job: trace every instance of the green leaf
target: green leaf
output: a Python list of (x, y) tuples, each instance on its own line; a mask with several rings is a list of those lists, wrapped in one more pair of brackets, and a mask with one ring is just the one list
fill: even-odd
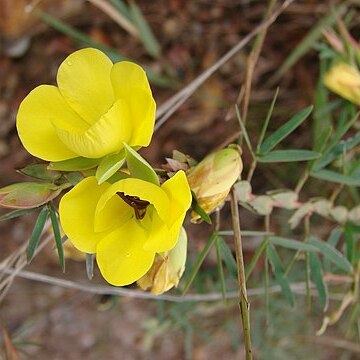
[(86, 270), (87, 276), (89, 280), (93, 280), (92, 279), (94, 275), (94, 266), (95, 254), (88, 254), (87, 252), (86, 257)]
[(256, 150), (257, 154), (259, 152), (268, 127), (269, 122), (271, 118), (275, 104), (276, 101), (278, 96), (279, 91), (279, 87), (278, 86), (274, 95), (273, 99), (268, 111), (266, 118), (262, 127), (258, 142)]
[(44, 206), (40, 212), (34, 226), (33, 230), (27, 249), (27, 261), (29, 264), (34, 255), (36, 249), (40, 240), (41, 235), (47, 218), (49, 214), (48, 206)]
[(63, 272), (65, 272), (65, 261), (63, 248), (63, 244), (60, 232), (59, 224), (57, 215), (55, 210), (52, 204), (49, 204), (48, 208), (49, 210), (53, 231), (54, 236), (58, 254), (60, 264)]
[(253, 157), (255, 158), (255, 156), (249, 136), (244, 123), (243, 122), (237, 105), (235, 105), (235, 109), (237, 118), (243, 135), (248, 148)]
[(324, 29), (330, 27), (336, 23), (337, 19), (341, 17), (347, 10), (347, 6), (338, 6), (333, 9), (329, 15), (321, 17), (321, 18), (311, 29), (302, 40), (294, 49), (284, 61), (276, 72), (271, 80), (273, 81), (277, 81), (300, 59), (309, 51), (313, 49), (314, 44), (322, 37), (322, 33)]
[(304, 251), (315, 252), (319, 251), (319, 249), (305, 242), (295, 240), (281, 237), (273, 236), (269, 236), (269, 240), (273, 245), (277, 245), (286, 248), (296, 250), (300, 250)]
[(160, 185), (158, 177), (156, 173), (152, 167), (134, 150), (126, 144), (124, 144), (125, 149), (126, 153), (126, 160), (128, 168), (130, 172), (131, 176), (137, 178), (154, 184), (158, 186)]
[(279, 162), (291, 162), (304, 161), (313, 160), (318, 158), (322, 155), (320, 153), (309, 150), (294, 150), (283, 150), (273, 151), (263, 155), (261, 155), (257, 158), (258, 162), (266, 163)]
[(76, 158), (70, 159), (56, 162), (52, 162), (48, 165), (48, 169), (50, 170), (67, 171), (78, 171), (91, 169), (95, 167), (100, 163), (101, 159), (86, 158), (82, 157), (78, 157)]
[(223, 300), (227, 299), (226, 298), (226, 287), (223, 268), (222, 259), (220, 251), (219, 237), (217, 235), (215, 242), (216, 251), (217, 259), (217, 264), (219, 279), (220, 279), (221, 289)]
[(57, 180), (61, 177), (61, 173), (57, 171), (53, 171), (48, 169), (48, 164), (32, 164), (18, 170), (19, 173), (35, 178), (44, 180), (53, 181)]
[(346, 246), (346, 255), (349, 262), (353, 264), (355, 259), (356, 249), (356, 244), (355, 244), (353, 231), (352, 224), (350, 223), (346, 223), (345, 228), (344, 234)]
[(360, 179), (358, 178), (353, 177), (345, 175), (333, 171), (331, 170), (324, 169), (314, 172), (309, 173), (312, 177), (331, 182), (338, 183), (350, 186), (360, 186)]
[(314, 106), (309, 106), (296, 114), (287, 122), (279, 128), (267, 138), (264, 141), (260, 147), (260, 154), (266, 154), (291, 133), (309, 116)]
[(210, 224), (212, 223), (210, 217), (206, 212), (199, 204), (198, 200), (195, 193), (191, 190), (192, 198), (191, 209), (198, 214), (201, 218), (203, 220), (207, 223)]
[(126, 16), (127, 20), (131, 20), (131, 15), (128, 6), (123, 2), (125, 1), (119, 0), (111, 0), (111, 2), (118, 12), (119, 11), (125, 18)]
[(345, 152), (360, 144), (360, 132), (353, 137), (346, 140), (342, 141), (331, 148), (315, 162), (312, 168), (314, 172), (318, 171), (322, 169), (329, 164), (338, 157), (343, 156), (344, 152)]
[[(334, 248), (336, 247), (339, 241), (343, 231), (342, 230), (340, 227), (336, 227), (336, 228), (332, 230), (329, 237), (326, 242), (327, 242), (328, 245)], [(326, 273), (331, 272), (331, 267), (329, 258), (324, 258), (324, 269)]]
[(314, 237), (310, 237), (308, 241), (308, 243), (318, 248), (323, 256), (327, 258), (340, 268), (345, 271), (349, 273), (353, 272), (353, 268), (351, 264), (342, 253), (330, 245)]
[(5, 214), (1, 216), (0, 217), (0, 222), (3, 221), (4, 221), (21, 216), (25, 214), (33, 212), (35, 209), (36, 208), (32, 208), (28, 209), (21, 209), (12, 211)]
[(231, 250), (228, 245), (220, 235), (217, 240), (219, 245), (220, 254), (227, 268), (232, 276), (236, 279), (237, 279), (237, 266), (236, 261), (233, 255)]
[(193, 267), (184, 287), (183, 294), (187, 292), (196, 276), (206, 256), (216, 240), (218, 234), (214, 233), (210, 236), (210, 237), (205, 246), (198, 256)]
[(160, 57), (161, 50), (160, 45), (143, 15), (139, 7), (135, 3), (134, 1), (130, 1), (129, 7), (130, 13), (134, 23), (138, 29), (140, 37), (145, 47), (149, 54), (156, 58)]
[(124, 149), (119, 152), (119, 153), (106, 156), (102, 159), (97, 169), (96, 173), (96, 177), (99, 185), (106, 181), (119, 170), (124, 163), (126, 159), (126, 153), (125, 149)]
[(275, 276), (276, 280), (282, 289), (284, 295), (289, 304), (293, 307), (295, 306), (295, 300), (288, 281), (284, 273), (283, 267), (280, 258), (277, 253), (276, 250), (272, 244), (269, 244), (267, 248), (267, 257), (271, 265), (273, 272)]
[(245, 270), (246, 276), (246, 280), (248, 280), (248, 279), (255, 268), (256, 265), (261, 255), (264, 251), (266, 248), (268, 244), (268, 238), (265, 238), (257, 248), (249, 264), (246, 266)]
[(317, 254), (310, 251), (309, 256), (309, 257), (311, 277), (315, 284), (320, 298), (322, 303), (323, 311), (326, 311), (328, 306), (329, 299), (328, 298), (328, 293), (326, 284), (324, 281), (323, 273), (321, 265), (321, 263)]

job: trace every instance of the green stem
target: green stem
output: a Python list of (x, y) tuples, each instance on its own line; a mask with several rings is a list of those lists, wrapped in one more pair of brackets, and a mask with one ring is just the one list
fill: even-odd
[(246, 360), (252, 360), (252, 352), (251, 341), (250, 324), (249, 303), (247, 298), (247, 294), (245, 274), (243, 255), (239, 213), (238, 204), (235, 191), (232, 188), (231, 195), (231, 210), (234, 235), (235, 248), (237, 265), (238, 279), (240, 301), (239, 306), (240, 304), (241, 320), (242, 322), (245, 340), (245, 346)]

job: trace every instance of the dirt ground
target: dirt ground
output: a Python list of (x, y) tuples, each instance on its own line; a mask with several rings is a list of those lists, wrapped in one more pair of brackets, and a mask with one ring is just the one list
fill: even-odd
[[(17, 278), (0, 306), (0, 322), (14, 338), (22, 359), (76, 360), (81, 359), (208, 359), (241, 359), (242, 354), (236, 321), (227, 321), (238, 317), (236, 303), (221, 306), (209, 305), (208, 315), (190, 316), (191, 329), (173, 314), (181, 314), (182, 307), (173, 308), (168, 304), (122, 297), (116, 298), (94, 295)], [(40, 2), (43, 10), (60, 17), (95, 40), (117, 49), (123, 54), (158, 72), (170, 67), (177, 85), (172, 87), (153, 86), (153, 93), (159, 105), (211, 65), (260, 23), (266, 8), (264, 1), (227, 0), (209, 1), (186, 1), (176, 0), (136, 1), (161, 44), (162, 54), (161, 60), (151, 58), (137, 40), (122, 29), (99, 9), (85, 1), (57, 0)], [(25, 179), (13, 170), (35, 161), (19, 143), (15, 127), (15, 118), (19, 104), (26, 94), (37, 85), (54, 83), (58, 66), (67, 55), (79, 47), (77, 42), (49, 27), (35, 15), (24, 18), (24, 8), (30, 1), (0, 0), (0, 8), (5, 10), (0, 16), (1, 51), (0, 56), (0, 187)], [(238, 125), (231, 112), (243, 83), (249, 45), (210, 78), (155, 134), (151, 145), (141, 153), (157, 168), (175, 148), (198, 159), (225, 143), (238, 131)], [(309, 53), (283, 76), (279, 83), (270, 84), (271, 76), (314, 24), (329, 12), (330, 1), (303, 0), (289, 6), (270, 29), (254, 75), (253, 91), (250, 104), (249, 121), (256, 126), (264, 118), (277, 84), (281, 87), (277, 111), (278, 115), (293, 113), (312, 103), (318, 66), (317, 53), (313, 51)], [(28, 240), (35, 217), (31, 214), (20, 218), (0, 223), (0, 260), (4, 259)], [(63, 275), (50, 247), (37, 256), (27, 270), (84, 283), (88, 282), (83, 263), (67, 259), (66, 271)], [(203, 245), (211, 229), (204, 225), (198, 226), (188, 225), (190, 248), (195, 254)], [(309, 359), (336, 359), (338, 355), (316, 347)], [(258, 219), (245, 216), (242, 220), (245, 228), (256, 229)], [(268, 189), (260, 172), (253, 185), (259, 189)], [(310, 140), (299, 137), (293, 140), (301, 146)], [(199, 322), (203, 322), (206, 334), (195, 330)], [(93, 283), (105, 284), (97, 272)], [(260, 339), (255, 346), (255, 355), (262, 345)], [(229, 222), (225, 211), (223, 222), (224, 226)], [(161, 314), (172, 314), (167, 321)], [(292, 359), (302, 358), (293, 353)], [(246, 167), (250, 159), (243, 159)], [(256, 301), (252, 311), (257, 312)], [(298, 347), (304, 346), (299, 340)], [(6, 212), (0, 209), (0, 215)]]

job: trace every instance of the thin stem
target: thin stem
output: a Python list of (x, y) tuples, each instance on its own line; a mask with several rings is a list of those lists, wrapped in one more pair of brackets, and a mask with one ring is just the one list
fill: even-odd
[(238, 203), (235, 191), (232, 188), (231, 195), (231, 206), (232, 220), (234, 233), (234, 237), (236, 256), (238, 277), (238, 281), (240, 301), (239, 306), (240, 304), (241, 317), (243, 328), (245, 340), (245, 346), (246, 360), (251, 360), (252, 358), (251, 336), (250, 329), (250, 324), (249, 303), (247, 298), (247, 294), (245, 273), (243, 256), (239, 214)]
[(309, 177), (309, 172), (307, 168), (299, 179), (298, 183), (297, 184), (294, 191), (298, 194), (301, 190), (308, 179)]
[(257, 163), (256, 159), (253, 159), (253, 160), (250, 166), (247, 177), (247, 181), (250, 182), (251, 180), (257, 165)]
[[(264, 260), (265, 274), (264, 281), (265, 309), (265, 326), (267, 327), (269, 324), (270, 317), (269, 310), (270, 306), (269, 285), (269, 263), (267, 257), (268, 256), (265, 256)], [(270, 215), (266, 215), (264, 220), (265, 222), (265, 231), (268, 232), (270, 231)], [(265, 238), (267, 242), (266, 245), (265, 254), (267, 254), (268, 240), (268, 236), (265, 237)]]
[[(307, 307), (309, 314), (311, 311), (311, 292), (310, 263), (310, 259), (309, 254), (307, 251), (305, 254), (305, 263), (306, 267), (305, 272), (306, 292), (306, 297)], [(309, 236), (310, 232), (310, 217), (306, 216), (304, 220), (304, 241), (306, 242)]]

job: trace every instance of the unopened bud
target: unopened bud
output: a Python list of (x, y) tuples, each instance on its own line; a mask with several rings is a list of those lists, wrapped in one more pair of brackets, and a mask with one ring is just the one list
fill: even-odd
[(356, 68), (344, 62), (340, 62), (332, 67), (325, 75), (324, 80), (324, 84), (331, 90), (342, 97), (360, 106), (360, 74)]
[[(243, 167), (239, 149), (230, 147), (216, 152), (205, 157), (202, 161), (189, 171), (187, 176), (190, 187), (197, 197), (199, 205), (208, 213), (210, 213), (218, 207), (224, 200), (228, 194), (232, 186), (236, 181), (240, 175)], [(193, 212), (192, 215), (192, 221), (196, 221), (200, 216)]]
[(185, 229), (181, 228), (178, 241), (174, 248), (169, 251), (162, 254), (157, 254), (154, 263), (148, 272), (141, 278), (137, 281), (137, 285), (144, 290), (151, 288), (151, 293), (158, 295), (170, 290), (173, 286), (177, 287), (181, 277), (184, 272), (187, 252), (187, 237)]

